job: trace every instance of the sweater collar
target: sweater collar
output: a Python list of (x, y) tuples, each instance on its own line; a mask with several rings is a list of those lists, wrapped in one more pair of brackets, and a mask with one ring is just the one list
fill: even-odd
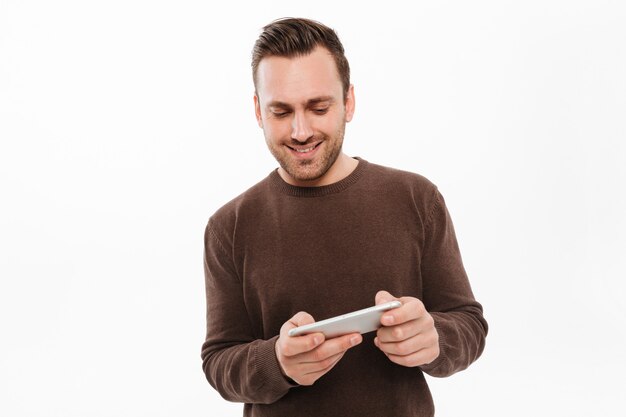
[(271, 184), (282, 193), (298, 197), (319, 197), (340, 192), (348, 188), (353, 184), (357, 182), (362, 175), (368, 163), (367, 161), (359, 157), (355, 157), (359, 162), (357, 166), (348, 176), (337, 182), (328, 185), (315, 187), (306, 187), (296, 186), (289, 184), (282, 179), (278, 173), (278, 169), (276, 169), (270, 173), (269, 178)]

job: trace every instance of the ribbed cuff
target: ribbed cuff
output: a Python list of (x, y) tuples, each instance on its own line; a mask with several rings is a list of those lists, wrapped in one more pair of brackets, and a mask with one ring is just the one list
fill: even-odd
[(276, 336), (271, 339), (262, 342), (257, 345), (255, 355), (257, 371), (263, 382), (260, 389), (267, 392), (267, 395), (274, 398), (274, 401), (282, 397), (292, 388), (299, 385), (288, 379), (283, 373), (277, 359), (275, 351), (275, 346), (278, 336)]
[(420, 369), (424, 372), (430, 375), (435, 377), (439, 376), (436, 371), (443, 363), (446, 359), (446, 347), (445, 334), (440, 327), (439, 318), (434, 314), (433, 317), (435, 328), (438, 334), (439, 356), (433, 361), (431, 363), (420, 366)]

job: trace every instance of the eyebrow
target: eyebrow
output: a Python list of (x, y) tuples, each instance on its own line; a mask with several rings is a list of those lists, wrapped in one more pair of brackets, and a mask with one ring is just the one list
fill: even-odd
[[(306, 105), (308, 107), (314, 106), (321, 103), (326, 103), (331, 104), (335, 102), (335, 99), (331, 96), (321, 96), (307, 100)], [(268, 103), (267, 108), (275, 107), (276, 108), (290, 109), (294, 107), (287, 103), (275, 100)]]
[(316, 104), (328, 102), (330, 104), (331, 104), (335, 101), (333, 97), (331, 96), (321, 96), (323, 97), (319, 97), (311, 99), (307, 101), (307, 105), (311, 106)]

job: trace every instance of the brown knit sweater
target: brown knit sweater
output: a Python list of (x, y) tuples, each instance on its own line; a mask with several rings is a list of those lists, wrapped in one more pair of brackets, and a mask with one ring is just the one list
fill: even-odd
[[(357, 167), (349, 176), (337, 183), (321, 187), (296, 187), (285, 183), (275, 171), (262, 181), (218, 210), (209, 220), (205, 234), (205, 266), (207, 309), (207, 336), (202, 348), (203, 369), (210, 384), (227, 400), (245, 403), (244, 416), (326, 417), (333, 416), (433, 416), (433, 401), (422, 372), (435, 376), (447, 376), (465, 368), (478, 358), (484, 347), (487, 328), (480, 304), (475, 301), (462, 262), (452, 223), (443, 199), (436, 186), (422, 176), (376, 165), (360, 159)], [(440, 356), (431, 364), (417, 368), (407, 368), (392, 363), (373, 344), (375, 332), (364, 335), (363, 343), (349, 350), (335, 367), (311, 386), (296, 386), (282, 375), (273, 349), (281, 326), (298, 311), (306, 311), (318, 320), (372, 306), (377, 290), (385, 290), (396, 296), (412, 296), (421, 299), (434, 318), (440, 341)]]

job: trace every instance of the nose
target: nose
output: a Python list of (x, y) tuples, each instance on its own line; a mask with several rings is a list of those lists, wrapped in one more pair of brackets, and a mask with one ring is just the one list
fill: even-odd
[(295, 112), (294, 116), (292, 120), (292, 130), (291, 137), (295, 140), (303, 143), (313, 136), (313, 130), (304, 112)]

